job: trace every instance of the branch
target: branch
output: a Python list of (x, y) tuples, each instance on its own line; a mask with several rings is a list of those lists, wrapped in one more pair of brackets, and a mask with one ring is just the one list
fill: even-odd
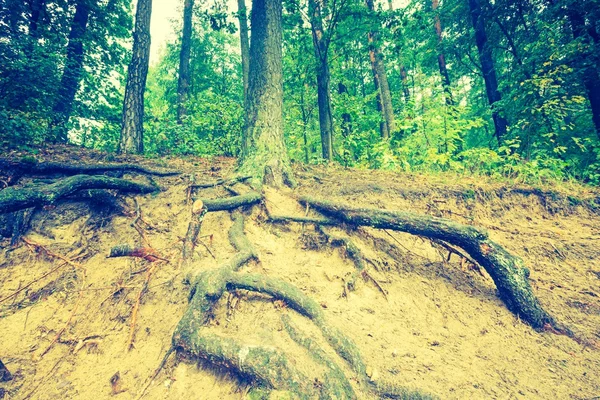
[(157, 187), (141, 183), (121, 179), (102, 176), (74, 175), (74, 176), (62, 179), (54, 183), (45, 185), (30, 185), (19, 188), (10, 187), (0, 191), (0, 214), (7, 213), (38, 206), (48, 205), (53, 203), (64, 197), (83, 189), (113, 189), (129, 193), (151, 193), (159, 190)]
[(13, 160), (6, 158), (0, 158), (0, 169), (15, 169), (22, 173), (31, 174), (48, 174), (59, 173), (68, 175), (85, 174), (89, 175), (100, 174), (111, 171), (128, 172), (136, 172), (149, 175), (162, 176), (170, 176), (182, 174), (181, 172), (173, 170), (147, 168), (137, 164), (118, 163), (96, 164), (76, 164), (68, 163), (35, 161), (31, 162), (22, 160)]

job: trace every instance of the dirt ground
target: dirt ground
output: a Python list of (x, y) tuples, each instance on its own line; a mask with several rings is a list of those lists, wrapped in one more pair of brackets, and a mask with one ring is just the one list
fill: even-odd
[[(420, 389), (444, 399), (591, 399), (600, 397), (600, 350), (592, 344), (600, 342), (600, 211), (593, 204), (600, 192), (573, 184), (539, 189), (451, 175), (427, 176), (315, 166), (296, 166), (299, 187), (294, 190), (267, 190), (265, 205), (272, 214), (305, 215), (306, 210), (293, 200), (301, 195), (328, 198), (354, 205), (415, 212), (449, 218), (488, 229), (492, 239), (526, 260), (533, 289), (545, 308), (584, 339), (579, 343), (563, 335), (537, 332), (511, 314), (499, 299), (490, 278), (425, 239), (402, 233), (363, 228), (347, 231), (335, 228), (338, 235), (347, 235), (363, 252), (369, 273), (387, 293), (386, 297), (373, 281), (359, 281), (356, 290), (345, 292), (343, 283), (356, 269), (340, 249), (323, 244), (323, 236), (310, 225), (269, 223), (260, 207), (247, 210), (245, 233), (257, 250), (260, 261), (249, 264), (243, 271), (264, 274), (290, 282), (321, 305), (328, 322), (346, 333), (359, 347), (372, 379)], [(226, 236), (232, 223), (228, 212), (213, 212), (206, 215), (193, 263), (185, 267), (178, 262), (190, 215), (187, 193), (191, 173), (200, 183), (231, 175), (234, 159), (148, 159), (129, 157), (129, 161), (181, 169), (184, 175), (152, 179), (166, 190), (156, 194), (124, 198), (114, 206), (78, 201), (64, 201), (35, 213), (25, 242), (12, 249), (8, 238), (0, 240), (0, 358), (15, 378), (0, 385), (0, 399), (133, 399), (139, 395), (169, 349), (173, 331), (188, 305), (189, 282), (198, 272), (217, 267), (235, 253)], [(282, 327), (281, 315), (288, 315), (303, 334), (325, 344), (314, 324), (279, 302), (247, 292), (239, 292), (220, 300), (210, 329), (228, 337), (281, 349), (300, 368), (312, 372), (307, 351), (293, 342)], [(239, 399), (247, 397), (248, 384), (234, 376), (179, 356), (171, 357), (146, 392), (144, 399)], [(170, 262), (152, 262), (137, 258), (106, 258), (112, 247), (119, 244), (149, 245)], [(75, 159), (92, 162), (113, 161), (110, 155), (67, 148), (48, 148), (36, 156), (41, 159)], [(157, 266), (142, 297), (135, 325), (134, 348), (127, 350), (135, 305), (149, 268)], [(231, 195), (223, 187), (197, 190), (198, 198), (217, 198)], [(128, 178), (148, 182), (147, 176), (126, 174)], [(138, 207), (145, 222), (134, 224)]]

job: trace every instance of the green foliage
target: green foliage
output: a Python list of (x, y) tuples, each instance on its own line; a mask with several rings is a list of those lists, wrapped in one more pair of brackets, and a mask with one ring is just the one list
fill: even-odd
[[(39, 19), (35, 20), (32, 8), (35, 1), (0, 0), (0, 141), (5, 145), (14, 147), (40, 144), (52, 139), (48, 127), (53, 117), (52, 110), (55, 105), (66, 58), (66, 46), (75, 9), (74, 2), (63, 0), (47, 0), (42, 3)], [(127, 52), (125, 44), (131, 33), (131, 4), (126, 0), (90, 1), (90, 16), (84, 41), (84, 76), (71, 114), (70, 127), (73, 141), (81, 144), (89, 141), (90, 136), (97, 134), (98, 125), (110, 125), (121, 119), (119, 115), (122, 106), (122, 95), (119, 90), (122, 80)], [(94, 143), (103, 140), (93, 139)]]

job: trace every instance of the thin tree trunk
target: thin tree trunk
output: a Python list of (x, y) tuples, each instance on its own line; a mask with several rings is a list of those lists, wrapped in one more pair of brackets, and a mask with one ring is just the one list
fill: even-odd
[(247, 128), (243, 133), (243, 141), (241, 163), (239, 172), (253, 177), (261, 182), (276, 186), (287, 185), (294, 185), (288, 156), (283, 137), (283, 94), (282, 49), (282, 4), (280, 0), (254, 0), (251, 17), (252, 34), (250, 52), (248, 97), (247, 102)]
[(432, 0), (432, 9), (435, 15), (435, 20), (434, 24), (436, 35), (438, 39), (438, 65), (440, 73), (445, 94), (446, 104), (451, 106), (454, 103), (451, 90), (451, 83), (449, 75), (446, 64), (445, 56), (442, 45), (443, 39), (442, 27), (441, 22), (439, 15), (437, 11), (439, 6), (439, 0)]
[(333, 122), (331, 106), (330, 89), (330, 74), (328, 62), (328, 45), (324, 37), (320, 0), (309, 0), (309, 11), (315, 55), (317, 64), (317, 87), (319, 114), (319, 122), (321, 135), (322, 151), (322, 155), (324, 159), (329, 160), (333, 159)]
[(149, 64), (150, 48), (151, 37), (150, 36), (150, 25), (152, 6), (152, 0), (138, 0), (136, 13), (135, 28), (133, 36), (134, 41), (131, 61), (129, 65), (123, 110), (121, 135), (119, 147), (119, 152), (124, 153), (143, 153), (143, 129), (144, 107), (144, 95)]
[[(400, 74), (402, 85), (403, 95), (407, 104), (410, 100), (410, 94), (408, 82), (408, 76), (407, 71), (405, 65), (401, 61), (401, 53), (398, 49), (398, 54)], [(388, 0), (388, 8), (390, 12), (394, 10), (393, 5), (393, 0)]]
[[(587, 52), (583, 54), (585, 65), (583, 71), (583, 81), (588, 97), (592, 113), (592, 118), (598, 138), (600, 139), (600, 76), (595, 64), (599, 62), (594, 63), (592, 54)], [(573, 36), (576, 40), (580, 39), (586, 41), (590, 41), (586, 34), (587, 30), (583, 13), (576, 9), (575, 6), (569, 6), (567, 10), (568, 19), (571, 25)]]
[(404, 65), (400, 65), (400, 71), (401, 79), (402, 83), (403, 93), (406, 103), (409, 103), (410, 99), (410, 92), (408, 80), (408, 74), (406, 69)]
[(35, 39), (39, 37), (39, 24), (43, 14), (45, 14), (46, 4), (46, 0), (30, 0), (29, 3), (31, 14), (29, 21), (29, 35)]
[(181, 125), (183, 118), (187, 115), (186, 104), (189, 95), (190, 79), (190, 65), (191, 45), (192, 29), (193, 31), (192, 21), (194, 2), (194, 0), (185, 0), (184, 4), (183, 23), (180, 56), (178, 85), (177, 94), (178, 94), (177, 101), (178, 105), (177, 112), (177, 122)]
[(501, 145), (507, 130), (507, 120), (502, 116), (494, 105), (502, 99), (498, 88), (498, 84), (491, 46), (489, 45), (485, 29), (485, 20), (480, 2), (480, 0), (468, 0), (469, 4), (473, 27), (475, 32), (475, 37), (477, 46), (489, 104), (492, 108), (492, 116), (495, 128), (495, 135), (499, 144)]
[[(384, 139), (389, 138), (390, 134), (395, 130), (395, 125), (392, 101), (383, 58), (378, 43), (378, 33), (374, 30), (368, 33), (369, 49), (369, 54), (372, 66), (375, 86), (379, 93), (379, 106), (380, 110), (385, 123), (381, 130), (381, 134)], [(367, 9), (374, 13), (374, 0), (366, 0)]]
[[(342, 114), (342, 126), (341, 128), (343, 136), (346, 137), (352, 132), (352, 121), (351, 116), (350, 114), (346, 112)], [(338, 85), (338, 94), (342, 95), (348, 93), (347, 87), (341, 82)]]
[(68, 123), (72, 110), (74, 100), (80, 84), (83, 72), (84, 54), (84, 49), (83, 42), (87, 29), (90, 11), (90, 5), (88, 0), (78, 0), (74, 16), (72, 21), (67, 48), (67, 54), (60, 86), (57, 96), (57, 101), (53, 108), (53, 118), (49, 129), (50, 137), (57, 142), (66, 143), (68, 140)]
[(248, 84), (249, 64), (249, 51), (250, 53), (249, 44), (249, 38), (247, 18), (247, 11), (246, 7), (245, 0), (238, 0), (238, 17), (240, 28), (241, 57), (243, 75), (244, 97), (244, 104), (248, 103), (247, 102)]

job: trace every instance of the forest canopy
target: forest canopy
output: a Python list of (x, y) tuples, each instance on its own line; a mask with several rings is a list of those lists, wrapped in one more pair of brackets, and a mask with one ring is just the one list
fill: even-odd
[[(600, 183), (600, 6), (596, 0), (463, 0), (388, 2), (349, 0), (283, 0), (282, 45), (284, 135), (289, 157), (294, 162), (318, 163), (330, 160), (345, 166), (412, 171), (450, 171), (496, 175), (532, 182), (556, 179), (577, 179), (594, 184)], [(133, 42), (150, 44), (140, 29), (134, 30), (136, 7), (128, 0), (0, 0), (0, 141), (3, 147), (28, 147), (47, 142), (68, 143), (111, 151), (121, 150), (125, 88), (131, 81)], [(245, 121), (245, 101), (247, 89), (248, 36), (252, 37), (251, 2), (187, 1), (179, 3), (181, 19), (174, 22), (175, 39), (165, 44), (159, 60), (137, 78), (143, 98), (139, 149), (150, 155), (176, 154), (239, 156)], [(143, 6), (151, 1), (139, 0), (137, 14)]]

